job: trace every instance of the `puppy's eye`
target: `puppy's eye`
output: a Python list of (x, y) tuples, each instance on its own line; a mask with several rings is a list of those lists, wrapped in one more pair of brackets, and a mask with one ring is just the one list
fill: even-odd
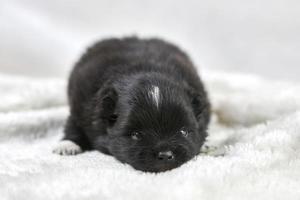
[(189, 132), (185, 129), (181, 129), (180, 132), (184, 137), (187, 137), (189, 134)]
[(136, 140), (140, 140), (142, 135), (141, 134), (141, 133), (135, 131), (130, 134), (131, 139)]

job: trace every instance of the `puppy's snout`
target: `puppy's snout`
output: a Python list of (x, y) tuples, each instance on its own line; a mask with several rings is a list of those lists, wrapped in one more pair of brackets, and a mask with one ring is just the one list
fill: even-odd
[(173, 152), (169, 150), (170, 151), (163, 151), (159, 152), (157, 156), (158, 160), (165, 161), (170, 161), (174, 160), (175, 157)]

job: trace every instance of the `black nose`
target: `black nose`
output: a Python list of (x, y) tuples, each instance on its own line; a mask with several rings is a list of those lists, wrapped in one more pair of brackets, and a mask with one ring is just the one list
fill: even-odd
[(162, 151), (164, 152), (159, 152), (158, 155), (158, 159), (162, 161), (170, 161), (174, 160), (174, 155), (172, 151)]

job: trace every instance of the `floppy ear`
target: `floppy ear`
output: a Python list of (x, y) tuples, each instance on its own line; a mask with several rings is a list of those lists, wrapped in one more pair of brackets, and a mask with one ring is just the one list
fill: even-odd
[(209, 121), (210, 104), (209, 103), (205, 91), (199, 92), (189, 89), (187, 93), (188, 93), (194, 114), (196, 118), (198, 121), (203, 120), (204, 123), (208, 123)]
[(107, 87), (109, 88), (105, 88), (100, 94), (100, 100), (99, 105), (100, 103), (99, 115), (100, 117), (103, 121), (105, 123), (109, 126), (113, 126), (116, 121), (118, 116), (115, 111), (117, 100), (118, 102), (118, 96), (116, 90), (112, 87)]

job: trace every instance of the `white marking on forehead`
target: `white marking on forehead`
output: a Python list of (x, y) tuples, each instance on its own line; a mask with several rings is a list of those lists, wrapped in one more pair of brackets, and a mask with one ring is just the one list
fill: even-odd
[(158, 107), (160, 98), (160, 93), (159, 95), (160, 91), (159, 87), (155, 86), (152, 86), (151, 91), (150, 89), (150, 94), (154, 101), (157, 107)]

